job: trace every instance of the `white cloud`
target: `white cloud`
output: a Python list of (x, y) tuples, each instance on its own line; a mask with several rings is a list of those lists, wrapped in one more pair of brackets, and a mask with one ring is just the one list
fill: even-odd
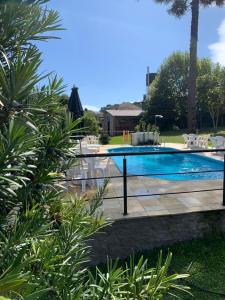
[(83, 105), (84, 110), (85, 108), (92, 111), (97, 112), (100, 110), (99, 108), (94, 106), (88, 105)]
[(211, 55), (213, 62), (218, 62), (222, 65), (225, 66), (225, 18), (217, 29), (219, 38), (218, 42), (211, 44), (208, 47), (211, 52)]

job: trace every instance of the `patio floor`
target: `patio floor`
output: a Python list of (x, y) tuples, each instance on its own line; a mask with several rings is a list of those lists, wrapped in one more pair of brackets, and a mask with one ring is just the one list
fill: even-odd
[[(128, 197), (128, 215), (123, 217), (123, 198), (117, 199), (107, 199), (103, 201), (102, 210), (105, 217), (115, 220), (120, 219), (147, 216), (172, 215), (176, 214), (223, 209), (225, 208), (222, 204), (223, 192), (221, 191), (200, 192), (185, 194), (149, 196)], [(147, 194), (168, 193), (197, 190), (210, 189), (222, 189), (223, 185), (223, 180), (210, 180), (175, 181), (171, 181), (145, 177), (130, 177), (128, 180), (128, 196), (131, 196)], [(123, 194), (123, 178), (115, 178), (109, 181), (106, 198), (115, 197), (121, 197)], [(113, 161), (112, 160), (110, 167), (110, 176), (121, 175)], [(181, 144), (166, 144), (166, 146), (184, 150), (183, 145)], [(105, 152), (109, 148), (114, 147), (110, 145), (101, 147), (101, 152)], [(215, 155), (215, 158), (222, 160), (223, 156), (219, 155)], [(211, 156), (213, 154), (206, 154)]]

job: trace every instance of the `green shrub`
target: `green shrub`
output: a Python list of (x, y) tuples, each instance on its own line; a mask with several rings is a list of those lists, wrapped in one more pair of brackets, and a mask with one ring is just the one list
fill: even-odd
[(110, 139), (109, 135), (104, 133), (103, 133), (101, 134), (100, 135), (99, 140), (102, 145), (105, 145), (109, 143)]
[(135, 132), (140, 132), (140, 128), (141, 129), (139, 124), (137, 124), (134, 129)]
[(94, 113), (90, 111), (85, 111), (84, 114), (83, 118), (83, 122), (85, 130), (85, 133), (89, 135), (97, 135), (99, 131), (99, 124), (97, 119)]

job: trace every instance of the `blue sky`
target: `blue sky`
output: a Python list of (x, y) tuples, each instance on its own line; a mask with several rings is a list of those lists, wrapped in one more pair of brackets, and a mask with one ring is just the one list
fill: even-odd
[[(42, 71), (54, 71), (60, 76), (64, 78), (68, 95), (73, 84), (79, 87), (82, 104), (100, 108), (107, 104), (119, 103), (125, 101), (134, 101), (141, 100), (145, 91), (145, 72), (148, 65), (151, 72), (155, 72), (166, 57), (176, 50), (184, 51), (189, 49), (190, 21), (190, 14), (180, 19), (167, 14), (166, 6), (157, 4), (152, 0), (51, 0), (49, 6), (57, 10), (61, 17), (63, 26), (66, 30), (58, 33), (62, 40), (54, 40), (41, 44), (44, 61), (42, 67)], [(225, 8), (218, 8), (213, 7), (200, 10), (199, 46), (198, 51), (200, 57), (206, 56), (225, 64)]]

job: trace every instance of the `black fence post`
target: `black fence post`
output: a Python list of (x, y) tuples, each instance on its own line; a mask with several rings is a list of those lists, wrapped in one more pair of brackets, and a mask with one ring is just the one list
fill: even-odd
[(224, 156), (224, 168), (223, 183), (223, 206), (225, 206), (225, 154)]
[(127, 209), (127, 161), (125, 156), (123, 159), (123, 188), (124, 204), (124, 210), (123, 214), (126, 215), (128, 214)]

